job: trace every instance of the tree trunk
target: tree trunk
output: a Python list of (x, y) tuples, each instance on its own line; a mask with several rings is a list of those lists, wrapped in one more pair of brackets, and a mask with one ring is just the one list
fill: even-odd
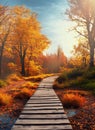
[(2, 60), (3, 56), (4, 44), (3, 44), (1, 49), (0, 56), (0, 79), (2, 76)]
[(21, 72), (22, 76), (25, 76), (25, 65), (24, 58), (21, 58)]
[(0, 55), (0, 77), (1, 79), (2, 71), (2, 59)]
[(94, 47), (92, 46), (90, 46), (90, 62), (89, 67), (91, 67), (89, 68), (94, 67)]

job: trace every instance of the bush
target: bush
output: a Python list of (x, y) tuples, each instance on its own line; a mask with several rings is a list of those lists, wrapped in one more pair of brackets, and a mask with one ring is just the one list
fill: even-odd
[(61, 99), (64, 107), (67, 108), (77, 108), (82, 107), (85, 101), (85, 98), (77, 94), (71, 94), (73, 93), (69, 94), (65, 94), (61, 96)]
[(0, 88), (3, 87), (5, 87), (7, 84), (5, 81), (1, 80), (0, 81)]
[(61, 84), (68, 79), (66, 73), (63, 74), (56, 79), (56, 81), (60, 84)]
[(0, 106), (5, 105), (7, 105), (12, 102), (12, 97), (10, 95), (2, 93), (1, 95), (0, 93)]
[(16, 74), (12, 74), (7, 77), (7, 82), (10, 83), (13, 81), (17, 81), (21, 80), (20, 76), (19, 76)]
[(30, 98), (31, 94), (32, 96), (32, 91), (31, 93), (30, 89), (26, 88), (23, 88), (23, 89), (13, 97), (16, 99), (20, 99), (21, 100)]
[(83, 85), (83, 88), (87, 90), (93, 90), (91, 91), (95, 90), (95, 82), (88, 82), (88, 83)]
[(89, 79), (95, 79), (95, 70), (93, 69), (94, 70), (89, 70), (84, 74), (84, 78)]
[(68, 73), (67, 74), (68, 79), (74, 79), (78, 77), (83, 75), (83, 71), (79, 69), (75, 69), (73, 70)]

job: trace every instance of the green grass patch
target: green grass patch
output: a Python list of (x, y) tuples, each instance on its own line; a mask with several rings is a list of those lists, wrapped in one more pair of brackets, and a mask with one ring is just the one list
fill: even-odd
[(83, 70), (75, 69), (73, 70), (72, 70), (66, 73), (66, 72), (61, 74), (56, 80), (54, 84), (54, 87), (57, 88), (72, 87), (76, 89), (79, 89), (77, 88), (89, 91), (92, 91), (93, 94), (95, 94), (95, 69)]

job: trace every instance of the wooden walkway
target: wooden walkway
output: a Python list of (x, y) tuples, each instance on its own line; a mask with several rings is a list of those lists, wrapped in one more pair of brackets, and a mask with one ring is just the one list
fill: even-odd
[(41, 82), (37, 90), (27, 103), (24, 108), (19, 118), (16, 122), (12, 129), (13, 130), (72, 130), (72, 126), (70, 124), (69, 120), (68, 120), (63, 108), (63, 107), (59, 99), (52, 88), (52, 85), (56, 77), (57, 76), (55, 76), (44, 79), (42, 82)]

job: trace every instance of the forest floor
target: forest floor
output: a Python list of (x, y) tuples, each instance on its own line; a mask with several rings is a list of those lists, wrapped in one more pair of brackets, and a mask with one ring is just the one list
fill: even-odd
[[(7, 80), (8, 83), (7, 86), (3, 86), (1, 87), (0, 85), (0, 130), (11, 130), (12, 127), (19, 116), (24, 106), (30, 97), (33, 95), (37, 88), (39, 84), (39, 83), (43, 78), (48, 77), (54, 75), (52, 74), (44, 74), (36, 76), (26, 77), (19, 77), (21, 78), (17, 77), (14, 73), (14, 75), (11, 75)], [(7, 100), (7, 104), (3, 104), (6, 103)], [(10, 99), (11, 96), (11, 101)]]
[[(61, 89), (55, 89), (55, 91), (59, 97), (60, 99), (62, 94), (63, 95), (68, 91), (73, 91), (71, 92), (78, 91), (79, 93), (83, 92), (86, 99), (86, 101), (82, 107), (77, 109), (71, 110), (73, 109), (65, 109), (66, 112), (73, 128), (73, 130), (95, 130), (95, 98), (92, 94), (85, 91), (73, 88), (67, 89), (68, 88), (63, 89), (65, 88)], [(12, 102), (5, 106), (0, 106), (0, 130), (11, 130), (11, 128), (20, 114), (25, 104), (29, 98), (23, 98), (23, 100), (22, 101), (22, 97), (18, 97), (20, 98), (15, 98)], [(23, 79), (19, 81), (15, 81), (11, 84), (5, 88), (0, 88), (0, 92), (1, 91), (10, 95), (13, 97), (14, 97), (15, 93), (17, 93), (23, 89), (23, 86), (24, 88), (26, 83), (28, 85), (26, 80)], [(34, 87), (31, 88), (31, 87), (28, 89), (32, 89), (31, 97), (34, 92), (35, 92), (37, 87), (39, 83), (37, 82)]]
[(70, 92), (74, 93), (74, 91), (78, 91), (80, 94), (81, 92), (85, 93), (84, 96), (86, 99), (86, 101), (82, 107), (77, 109), (65, 109), (66, 112), (73, 128), (73, 130), (95, 130), (95, 97), (90, 93), (86, 91), (76, 89), (76, 90), (72, 88), (70, 89), (66, 89), (67, 88), (63, 89), (55, 89), (55, 91), (61, 100), (61, 95), (63, 95), (68, 91), (72, 91)]
[[(29, 83), (29, 81), (21, 80), (19, 81), (12, 82), (9, 86), (8, 86), (4, 88), (0, 88), (0, 92), (10, 95), (11, 95), (12, 99), (13, 97), (12, 103), (11, 101), (8, 105), (4, 105), (0, 106), (0, 130), (11, 130), (11, 128), (20, 114), (20, 113), (22, 110), (25, 104), (29, 98), (28, 96), (27, 98), (27, 94), (25, 97), (25, 95), (21, 95), (22, 96), (21, 98), (18, 94), (18, 97), (14, 98), (14, 96), (20, 92), (22, 91), (20, 90), (24, 88), (21, 87), (25, 84)], [(37, 87), (37, 85), (33, 88), (31, 88), (31, 97), (35, 91)], [(27, 92), (26, 89), (25, 91)], [(22, 97), (24, 96), (24, 98)]]

